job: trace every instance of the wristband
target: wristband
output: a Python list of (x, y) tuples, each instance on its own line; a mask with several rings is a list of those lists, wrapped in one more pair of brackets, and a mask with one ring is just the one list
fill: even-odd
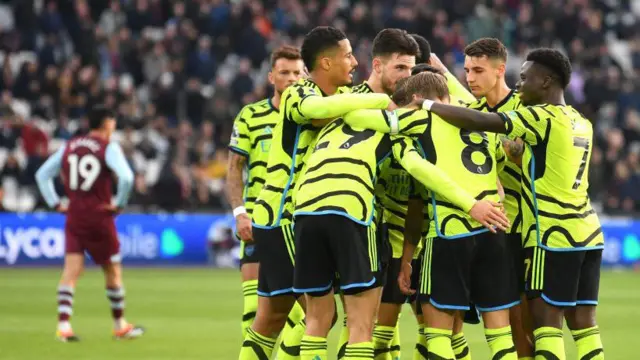
[(233, 211), (233, 216), (236, 217), (242, 214), (246, 214), (247, 213), (245, 207), (243, 206), (237, 206)]
[(434, 101), (430, 100), (427, 99), (426, 101), (425, 99), (422, 105), (422, 109), (425, 110), (430, 111), (432, 106), (434, 103)]
[(396, 111), (386, 111), (388, 118), (390, 130), (390, 135), (395, 135), (399, 133), (399, 120)]

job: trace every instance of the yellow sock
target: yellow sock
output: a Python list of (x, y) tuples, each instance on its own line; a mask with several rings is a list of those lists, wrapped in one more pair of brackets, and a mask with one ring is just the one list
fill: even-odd
[(578, 356), (579, 360), (585, 359), (598, 360), (603, 360), (604, 356), (603, 347), (598, 326), (590, 328), (572, 331), (571, 332), (577, 348)]
[(306, 330), (306, 324), (305, 319), (301, 319), (296, 326), (282, 335), (279, 350), (276, 357), (277, 360), (296, 360), (300, 359), (300, 348), (302, 339)]
[(247, 328), (247, 335), (244, 340), (239, 356), (239, 360), (262, 360), (271, 358), (272, 353), (276, 342), (276, 339), (269, 338), (257, 333), (250, 328)]
[(546, 360), (550, 359), (557, 360), (565, 360), (565, 352), (563, 338), (563, 333), (561, 329), (550, 327), (542, 327), (534, 330), (535, 346), (535, 360)]
[(415, 348), (414, 349), (413, 360), (427, 360), (428, 356), (427, 348), (427, 344), (425, 334), (425, 327), (423, 324), (419, 324), (418, 335), (416, 342)]
[(452, 348), (456, 358), (456, 360), (471, 360), (471, 356), (470, 349), (467, 342), (466, 337), (465, 339), (464, 333), (461, 332), (452, 336)]
[(306, 329), (306, 325), (304, 321), (304, 311), (297, 301), (288, 316), (286, 325), (282, 333), (279, 350), (275, 359), (282, 360), (295, 360), (299, 359), (300, 353), (300, 344), (303, 336)]
[(511, 326), (498, 329), (485, 329), (485, 336), (491, 352), (492, 360), (517, 360), (517, 354), (512, 337)]
[(390, 345), (395, 333), (395, 327), (384, 326), (376, 324), (373, 331), (373, 344), (375, 359), (378, 360), (392, 360), (390, 352)]
[(391, 358), (394, 360), (400, 360), (401, 358), (401, 351), (400, 330), (399, 323), (398, 321), (394, 330), (394, 336), (390, 344), (390, 350)]
[(345, 316), (343, 320), (343, 326), (342, 326), (339, 338), (338, 345), (338, 351), (337, 358), (340, 360), (344, 358), (346, 349), (348, 343), (349, 335), (349, 331), (347, 325), (347, 317), (345, 313)]
[(345, 355), (344, 360), (355, 360), (370, 359), (374, 359), (374, 350), (372, 342), (361, 342), (363, 343), (352, 344), (348, 344), (345, 351)]
[(534, 360), (534, 358), (532, 357), (519, 357), (518, 360)]
[(242, 325), (242, 333), (244, 339), (247, 335), (247, 330), (252, 324), (255, 318), (258, 305), (258, 299), (257, 292), (258, 280), (251, 280), (242, 282), (243, 294), (243, 313), (241, 327)]
[(328, 360), (327, 349), (327, 339), (319, 337), (311, 336), (305, 334), (302, 339), (300, 349), (300, 360)]
[(452, 330), (439, 329), (435, 328), (431, 328), (427, 327), (425, 331), (426, 338), (429, 355), (434, 355), (433, 357), (440, 360), (455, 360), (455, 356), (451, 344)]

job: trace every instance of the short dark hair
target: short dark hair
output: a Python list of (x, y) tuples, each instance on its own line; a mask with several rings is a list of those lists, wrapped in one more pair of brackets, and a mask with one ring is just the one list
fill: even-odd
[(418, 64), (412, 68), (411, 75), (415, 75), (424, 72), (429, 72), (444, 75), (444, 73), (439, 69), (431, 65), (424, 63), (420, 63), (422, 64)]
[(494, 38), (481, 38), (471, 43), (465, 47), (464, 52), (466, 56), (473, 57), (479, 57), (486, 56), (490, 59), (494, 59), (501, 60), (506, 63), (507, 59), (507, 50), (503, 43), (499, 40)]
[(103, 105), (96, 105), (88, 112), (89, 127), (92, 131), (100, 128), (103, 124), (104, 120), (110, 117), (115, 117), (114, 112)]
[(424, 64), (429, 62), (431, 54), (431, 49), (430, 44), (428, 40), (422, 36), (417, 34), (411, 34), (411, 35), (418, 45), (420, 51), (420, 55), (416, 59), (416, 64)]
[(398, 53), (402, 55), (418, 56), (420, 53), (419, 45), (415, 41), (405, 30), (394, 28), (387, 28), (380, 31), (373, 40), (372, 49), (372, 53), (373, 57), (380, 56), (390, 56), (391, 54)]
[(319, 54), (329, 49), (340, 46), (337, 43), (347, 38), (346, 34), (342, 31), (336, 28), (327, 26), (318, 26), (311, 30), (305, 37), (301, 49), (301, 55), (304, 63), (308, 70), (308, 71), (312, 71), (315, 67), (316, 60)]
[(273, 68), (278, 60), (281, 59), (294, 60), (298, 60), (302, 59), (302, 57), (299, 49), (293, 46), (283, 45), (277, 49), (272, 52), (270, 61), (271, 63), (271, 67)]
[(530, 61), (543, 66), (551, 72), (562, 87), (563, 89), (567, 87), (571, 79), (572, 67), (569, 59), (558, 50), (549, 48), (541, 48), (530, 51), (526, 57), (526, 61)]

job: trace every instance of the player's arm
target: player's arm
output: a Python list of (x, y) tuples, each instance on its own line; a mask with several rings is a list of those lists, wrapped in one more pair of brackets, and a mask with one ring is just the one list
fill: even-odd
[(524, 145), (523, 141), (519, 138), (513, 140), (506, 138), (502, 138), (503, 151), (508, 159), (519, 167), (522, 167), (522, 158), (524, 151)]
[(388, 133), (394, 135), (399, 133), (406, 134), (421, 132), (421, 125), (426, 125), (430, 120), (430, 114), (424, 110), (414, 109), (403, 108), (392, 111), (383, 110), (361, 109), (350, 112), (343, 116), (345, 123), (352, 127), (368, 129), (384, 133)]
[(57, 193), (56, 193), (53, 179), (59, 174), (62, 163), (62, 160), (64, 152), (64, 146), (61, 146), (55, 153), (51, 155), (37, 171), (35, 176), (38, 187), (45, 201), (50, 208), (57, 208), (60, 204), (60, 199)]
[(115, 203), (116, 208), (121, 209), (125, 207), (128, 201), (129, 197), (134, 181), (134, 174), (128, 163), (120, 145), (115, 142), (110, 142), (106, 149), (105, 160), (107, 165), (112, 172), (115, 173), (118, 179), (117, 189)]
[(225, 192), (227, 199), (233, 209), (237, 208), (244, 205), (243, 196), (244, 183), (243, 182), (243, 170), (251, 149), (251, 145), (250, 134), (246, 120), (249, 110), (243, 108), (234, 120), (233, 129), (230, 140), (229, 145), (230, 154), (227, 167), (227, 172)]
[(501, 116), (495, 113), (487, 113), (463, 107), (444, 104), (440, 103), (436, 103), (430, 100), (425, 100), (422, 103), (423, 109), (429, 110), (440, 117), (445, 121), (457, 127), (469, 130), (494, 132), (497, 133), (508, 133), (507, 125)]
[(447, 80), (447, 84), (450, 94), (463, 101), (466, 103), (471, 103), (476, 101), (476, 99), (458, 79), (451, 73), (447, 71), (445, 74)]
[(322, 96), (318, 95), (310, 88), (299, 87), (298, 89), (290, 89), (291, 92), (298, 91), (295, 95), (301, 99), (297, 102), (293, 102), (289, 104), (291, 117), (296, 123), (303, 124), (310, 123), (314, 120), (332, 119), (342, 116), (347, 113), (359, 109), (386, 109), (393, 103), (387, 94), (354, 94), (348, 93), (329, 96)]
[(408, 203), (407, 214), (405, 221), (405, 230), (404, 235), (403, 250), (400, 273), (397, 280), (401, 291), (406, 294), (411, 294), (416, 291), (411, 288), (411, 274), (413, 270), (411, 264), (417, 245), (421, 239), (421, 234), (423, 218), (423, 204), (422, 199), (410, 199)]

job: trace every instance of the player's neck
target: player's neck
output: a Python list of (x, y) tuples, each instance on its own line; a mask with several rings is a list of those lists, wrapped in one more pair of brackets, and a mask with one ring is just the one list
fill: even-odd
[(88, 134), (89, 136), (99, 138), (105, 140), (105, 141), (108, 140), (108, 136), (106, 133), (106, 132), (99, 130), (91, 130)]
[(314, 71), (310, 75), (309, 79), (317, 85), (325, 95), (333, 95), (337, 92), (338, 86), (332, 83), (328, 76), (324, 74), (320, 74)]
[(271, 104), (271, 106), (277, 110), (279, 110), (280, 101), (281, 99), (281, 95), (276, 91), (274, 91), (274, 95), (273, 96), (270, 100)]
[(384, 88), (383, 90), (381, 79), (375, 76), (374, 77), (374, 73), (372, 73), (369, 78), (366, 82), (367, 84), (371, 89), (374, 93), (385, 93)]
[(544, 105), (545, 104), (562, 105), (566, 105), (566, 104), (564, 96), (564, 91), (561, 89), (556, 91), (554, 90), (550, 90), (548, 94), (545, 98), (542, 99)]
[(495, 87), (488, 93), (485, 96), (488, 106), (493, 108), (500, 103), (511, 93), (512, 89), (508, 87), (506, 83), (503, 78), (503, 80), (501, 80), (499, 85)]

